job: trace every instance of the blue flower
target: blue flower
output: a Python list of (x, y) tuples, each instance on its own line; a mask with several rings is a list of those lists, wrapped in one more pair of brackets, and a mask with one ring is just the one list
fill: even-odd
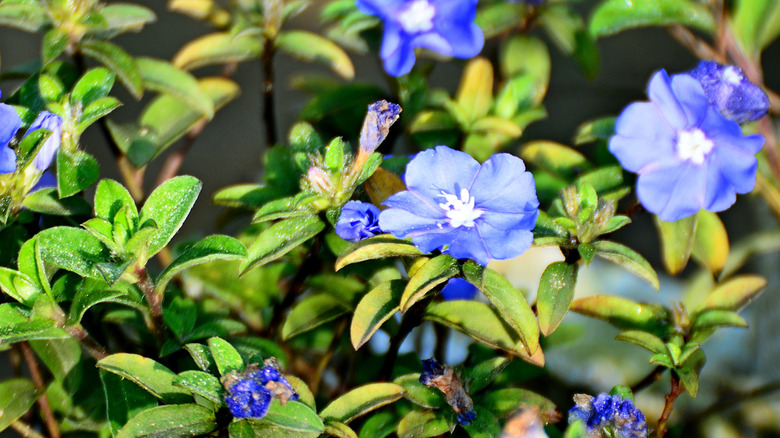
[(232, 385), (227, 387), (228, 395), (225, 401), (234, 417), (239, 418), (260, 418), (266, 415), (270, 406), (272, 399), (271, 391), (267, 389), (259, 382), (253, 379), (241, 379)]
[[(569, 412), (568, 424), (581, 421), (586, 424), (590, 436), (600, 437), (605, 436), (620, 438), (647, 438), (646, 418), (642, 412), (634, 406), (630, 399), (624, 399), (620, 396), (603, 393), (595, 397), (583, 394), (577, 394), (574, 398), (576, 405)], [(603, 433), (607, 428), (612, 434)]]
[(465, 280), (460, 278), (452, 278), (447, 283), (442, 290), (441, 293), (445, 300), (470, 300), (475, 297), (479, 290), (477, 287)]
[(475, 23), (477, 0), (357, 0), (357, 8), (365, 13), (377, 16), (384, 21), (385, 26), (380, 55), (384, 62), (385, 69), (391, 76), (401, 76), (410, 72), (415, 62), (414, 49), (418, 47), (428, 49), (442, 54), (459, 58), (470, 58), (478, 55), (484, 44), (484, 36), (481, 29)]
[(352, 242), (356, 242), (382, 233), (378, 222), (380, 211), (377, 207), (372, 204), (356, 201), (350, 201), (343, 206), (340, 216), (335, 228), (338, 235), (343, 239)]
[(539, 212), (534, 179), (531, 173), (526, 171), (522, 160), (509, 154), (496, 154), (481, 165), (468, 154), (443, 146), (420, 153), (408, 164), (404, 178), (408, 190), (393, 194), (384, 204), (390, 208), (380, 214), (379, 223), (382, 230), (401, 238), (409, 237), (421, 251), (428, 252), (438, 249), (457, 258), (470, 258), (483, 265), (492, 259), (503, 260), (515, 257), (526, 251), (532, 245), (534, 227)]
[(715, 106), (725, 118), (741, 123), (758, 120), (768, 113), (770, 105), (768, 97), (760, 88), (749, 81), (738, 67), (730, 65), (723, 65), (713, 61), (702, 61), (689, 73), (700, 82), (711, 105)]
[(228, 394), (225, 398), (225, 402), (235, 418), (261, 418), (266, 415), (273, 399), (278, 399), (283, 405), (289, 400), (298, 400), (298, 395), (287, 380), (280, 372), (274, 359), (265, 360), (264, 366), (260, 368), (255, 364), (249, 365), (244, 373), (234, 372), (229, 373), (223, 377), (223, 382)]
[(27, 131), (25, 137), (31, 133), (39, 129), (45, 129), (51, 131), (51, 133), (39, 150), (33, 162), (38, 170), (44, 171), (50, 166), (57, 151), (60, 146), (61, 142), (62, 131), (61, 127), (63, 120), (59, 115), (46, 111), (42, 111), (33, 122)]
[(21, 128), (22, 122), (16, 110), (11, 106), (6, 104), (0, 103), (0, 174), (13, 173), (16, 169), (16, 154), (8, 145), (18, 130)]
[(736, 200), (736, 195), (750, 192), (755, 186), (757, 163), (755, 156), (766, 140), (760, 135), (743, 136), (740, 126), (736, 122), (726, 119), (709, 103), (702, 87), (696, 79), (686, 74), (675, 75), (671, 79), (663, 69), (652, 76), (648, 89), (649, 101), (630, 104), (618, 117), (615, 128), (616, 134), (610, 139), (609, 148), (625, 169), (639, 174), (637, 185), (637, 196), (644, 207), (664, 221), (675, 221), (692, 215), (703, 209), (716, 212), (729, 208)]

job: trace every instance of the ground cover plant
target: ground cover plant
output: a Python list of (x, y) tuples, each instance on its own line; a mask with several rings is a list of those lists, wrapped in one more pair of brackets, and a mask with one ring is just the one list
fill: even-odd
[[(780, 159), (774, 115), (780, 112), (780, 99), (768, 86), (779, 73), (763, 66), (762, 55), (780, 34), (780, 2), (769, 0), (169, 0), (164, 7), (212, 29), (162, 59), (124, 49), (125, 34), (168, 25), (146, 4), (95, 0), (0, 0), (0, 25), (40, 36), (40, 49), (20, 65), (0, 65), (0, 357), (0, 432), (31, 437), (414, 437), (455, 436), (516, 438), (780, 436), (777, 372), (759, 369), (757, 356), (777, 350), (776, 331), (753, 331), (772, 318), (747, 306), (771, 308), (777, 288), (780, 247)], [(647, 78), (644, 98), (625, 97), (622, 112), (580, 119), (567, 144), (528, 136), (527, 128), (546, 119), (553, 53), (559, 53), (589, 81), (599, 76), (601, 39), (620, 39), (640, 28), (661, 27), (698, 60), (680, 71), (660, 64)], [(238, 80), (237, 67), (258, 64), (263, 117), (241, 123), (261, 125), (265, 155), (257, 158), (257, 179), (219, 188), (212, 200), (222, 234), (191, 236), (180, 232), (204, 186), (198, 175), (182, 175), (181, 166), (196, 141), (248, 85)], [(291, 87), (309, 98), (289, 127), (279, 120), (287, 102), (278, 98), (279, 90)], [(83, 138), (93, 132), (104, 140), (114, 160), (98, 160)], [(278, 75), (275, 60), (295, 58), (301, 76)], [(435, 81), (437, 68), (457, 72), (457, 86), (450, 89)], [(383, 76), (364, 79), (358, 59), (380, 64)], [(752, 332), (756, 348), (748, 352), (729, 332)], [(631, 235), (651, 236), (657, 256), (648, 245), (633, 246)], [(316, 26), (299, 27), (301, 15), (316, 18)], [(229, 154), (231, 144), (217, 144), (214, 153)], [(577, 118), (577, 97), (567, 96), (571, 111)], [(748, 364), (736, 373), (735, 355)]]

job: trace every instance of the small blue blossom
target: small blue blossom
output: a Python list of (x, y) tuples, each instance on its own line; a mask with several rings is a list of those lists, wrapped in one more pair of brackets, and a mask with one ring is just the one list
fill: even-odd
[(768, 97), (760, 88), (749, 81), (740, 68), (732, 65), (725, 65), (712, 61), (702, 61), (689, 73), (700, 82), (711, 105), (715, 106), (725, 118), (741, 123), (758, 120), (768, 113), (770, 105)]
[(6, 104), (0, 103), (0, 174), (13, 173), (16, 169), (16, 154), (9, 146), (9, 144), (18, 130), (20, 129), (22, 122), (16, 110), (11, 106)]
[(624, 399), (620, 396), (603, 393), (595, 397), (583, 394), (577, 394), (574, 398), (576, 405), (569, 412), (568, 424), (581, 421), (586, 424), (590, 437), (647, 438), (647, 428), (645, 415), (639, 409), (635, 407), (630, 399)]
[(475, 23), (477, 0), (357, 0), (357, 6), (360, 11), (377, 16), (385, 23), (384, 32), (380, 55), (384, 63), (385, 70), (392, 76), (401, 76), (410, 72), (415, 62), (414, 49), (419, 47), (457, 58), (471, 58), (479, 54), (484, 44), (484, 36), (481, 29)]
[(42, 111), (33, 122), (27, 131), (25, 137), (31, 133), (39, 129), (45, 129), (52, 132), (40, 148), (33, 162), (38, 170), (45, 171), (50, 166), (61, 143), (62, 130), (61, 128), (63, 121), (61, 117), (53, 113), (46, 111)]
[(399, 119), (402, 110), (399, 105), (382, 100), (369, 105), (368, 110), (361, 132), (359, 142), (359, 155), (366, 157), (375, 151), (388, 135), (390, 127)]
[(443, 393), (447, 402), (455, 412), (458, 420), (461, 425), (466, 426), (476, 419), (476, 415), (471, 398), (466, 392), (462, 381), (459, 375), (449, 366), (440, 364), (435, 358), (422, 360), (423, 371), (420, 375), (419, 380), (423, 385), (435, 388)]
[(379, 221), (380, 210), (372, 204), (358, 201), (350, 201), (343, 206), (340, 216), (335, 228), (338, 235), (343, 239), (352, 242), (356, 242), (382, 233), (379, 225)]
[(261, 418), (266, 415), (273, 399), (277, 399), (283, 404), (290, 400), (298, 400), (298, 395), (287, 380), (281, 373), (275, 360), (270, 358), (264, 362), (264, 366), (260, 368), (255, 364), (248, 366), (244, 373), (232, 372), (223, 377), (223, 382), (228, 393), (225, 399), (226, 404), (235, 418)]
[(736, 202), (736, 195), (750, 192), (755, 187), (757, 164), (755, 156), (766, 140), (760, 135), (744, 136), (738, 124), (723, 117), (709, 102), (700, 83), (690, 75), (682, 74), (669, 77), (663, 69), (652, 76), (648, 89), (650, 102), (637, 102), (628, 106), (617, 119), (615, 128), (616, 134), (610, 139), (609, 149), (625, 169), (639, 174), (637, 185), (637, 196), (644, 207), (664, 221), (675, 221), (695, 214), (702, 209), (717, 212), (727, 209)]
[(408, 164), (404, 178), (408, 190), (393, 194), (384, 204), (390, 208), (381, 212), (379, 219), (380, 228), (400, 238), (410, 238), (421, 251), (428, 252), (438, 249), (457, 258), (470, 258), (485, 266), (491, 259), (503, 260), (519, 256), (531, 246), (533, 239), (533, 230), (539, 211), (534, 179), (520, 158), (504, 153), (495, 155), (481, 165), (468, 154), (442, 145), (420, 153)]
[(469, 300), (473, 299), (479, 291), (477, 287), (465, 280), (460, 278), (452, 278), (447, 283), (442, 290), (441, 293), (445, 300)]

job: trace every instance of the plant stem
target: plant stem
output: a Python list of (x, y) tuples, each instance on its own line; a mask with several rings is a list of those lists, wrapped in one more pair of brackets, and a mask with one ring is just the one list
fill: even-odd
[(663, 375), (668, 368), (659, 365), (655, 368), (646, 376), (638, 382), (631, 387), (632, 392), (635, 393), (639, 392), (660, 380)]
[(208, 120), (204, 119), (197, 123), (186, 135), (184, 142), (180, 148), (176, 150), (168, 156), (159, 174), (155, 184), (155, 187), (159, 186), (176, 175), (183, 162), (184, 158), (189, 151), (200, 134), (208, 122)]
[(275, 145), (278, 141), (277, 134), (275, 112), (274, 79), (274, 70), (273, 61), (275, 53), (275, 40), (270, 37), (266, 39), (263, 53), (261, 57), (261, 63), (264, 75), (262, 88), (263, 100), (263, 121), (265, 126), (266, 136), (266, 146), (269, 148)]
[(159, 345), (162, 346), (165, 340), (164, 333), (164, 325), (162, 308), (163, 298), (163, 292), (158, 293), (149, 277), (145, 267), (136, 267), (136, 274), (138, 278), (137, 286), (141, 289), (150, 308), (151, 317), (149, 321), (149, 329), (157, 340)]
[(23, 437), (28, 438), (47, 438), (41, 434), (36, 431), (29, 425), (25, 423), (20, 420), (16, 420), (9, 426), (17, 432)]
[(658, 421), (657, 434), (657, 438), (663, 438), (667, 431), (667, 422), (672, 412), (675, 401), (684, 391), (684, 387), (681, 385), (678, 377), (673, 370), (671, 373), (671, 388), (669, 393), (665, 397), (665, 405), (661, 416)]
[(324, 372), (330, 362), (342, 339), (342, 337), (347, 326), (348, 318), (342, 318), (337, 327), (328, 349), (319, 362), (314, 376), (313, 377), (310, 386), (315, 394), (319, 393), (319, 388), (322, 378)]
[(82, 347), (94, 358), (99, 361), (106, 357), (107, 355), (105, 348), (103, 347), (89, 335), (81, 324), (69, 327), (65, 327), (65, 330), (73, 337), (78, 340)]
[(46, 395), (46, 386), (41, 375), (35, 356), (27, 341), (18, 343), (28, 368), (34, 385), (40, 394), (37, 400), (39, 406), (47, 428), (51, 438), (59, 438), (61, 436), (58, 425)]
[(416, 304), (403, 315), (398, 331), (391, 340), (390, 345), (381, 369), (378, 381), (387, 381), (391, 376), (398, 355), (398, 351), (401, 345), (404, 340), (414, 328), (418, 326), (422, 323), (424, 312), (431, 299), (427, 298)]

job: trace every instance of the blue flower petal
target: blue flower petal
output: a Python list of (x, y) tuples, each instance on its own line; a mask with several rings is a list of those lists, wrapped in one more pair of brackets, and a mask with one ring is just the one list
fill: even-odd
[(442, 297), (446, 300), (472, 300), (480, 290), (477, 287), (465, 280), (460, 278), (451, 278), (441, 291)]
[(531, 213), (538, 208), (539, 204), (536, 194), (535, 182), (532, 174), (526, 171), (523, 161), (519, 158), (509, 154), (503, 153), (494, 155), (481, 166), (469, 190), (470, 194), (477, 200), (476, 207), (494, 212), (521, 213)]
[(410, 190), (428, 199), (434, 200), (440, 197), (442, 191), (451, 194), (459, 193), (460, 189), (470, 187), (480, 167), (479, 163), (469, 154), (455, 150), (445, 146), (438, 146), (434, 149), (429, 149), (419, 153), (407, 166), (406, 172), (404, 177), (406, 185)]
[(392, 195), (382, 204), (388, 207), (401, 209), (414, 212), (417, 216), (432, 219), (443, 221), (447, 219), (443, 211), (434, 200), (422, 196), (410, 191), (402, 191)]
[[(382, 230), (401, 238), (419, 235), (421, 233), (438, 233), (443, 231), (440, 226), (442, 219), (430, 218), (418, 215), (415, 211), (410, 211), (399, 208), (391, 208), (382, 211), (379, 217), (379, 225)], [(425, 253), (437, 248), (426, 248), (427, 249), (419, 248)]]
[(6, 174), (14, 172), (16, 169), (16, 154), (10, 147), (6, 145), (2, 145), (0, 148), (0, 174)]
[(484, 244), (489, 250), (490, 259), (501, 260), (507, 260), (518, 256), (522, 254), (532, 246), (533, 242), (533, 236), (532, 229), (536, 221), (538, 210), (536, 215), (530, 215), (528, 221), (534, 220), (529, 228), (500, 229), (491, 227), (489, 223), (479, 223), (477, 226)]
[(473, 22), (459, 25), (442, 26), (439, 31), (443, 38), (451, 47), (450, 53), (441, 52), (457, 58), (466, 59), (477, 56), (482, 50), (484, 46), (484, 35), (481, 28)]
[[(734, 204), (736, 200), (736, 191), (730, 181), (719, 172), (709, 172), (707, 175), (705, 199), (703, 207), (707, 210), (713, 212), (718, 212), (726, 210)], [(755, 183), (755, 178), (753, 178), (753, 183)]]
[(402, 76), (410, 72), (415, 62), (415, 55), (412, 47), (402, 33), (401, 29), (397, 25), (390, 23), (386, 23), (382, 46), (380, 50), (380, 55), (384, 62), (384, 67), (388, 74), (395, 77)]
[(678, 74), (671, 77), (671, 86), (674, 93), (674, 96), (679, 103), (684, 113), (689, 126), (696, 126), (701, 123), (710, 108), (706, 95), (700, 83), (694, 78), (687, 74)]
[(697, 166), (685, 163), (678, 166), (665, 168), (642, 174), (638, 177), (637, 195), (647, 210), (658, 215), (661, 220), (671, 222), (696, 214), (704, 205), (704, 198), (706, 187), (706, 166)]
[(652, 103), (657, 106), (666, 121), (676, 130), (681, 130), (689, 127), (687, 116), (674, 94), (671, 84), (671, 79), (663, 68), (655, 73), (651, 79), (648, 88), (648, 95)]
[(19, 129), (21, 128), (22, 122), (16, 110), (9, 105), (0, 103), (0, 146), (8, 144)]

